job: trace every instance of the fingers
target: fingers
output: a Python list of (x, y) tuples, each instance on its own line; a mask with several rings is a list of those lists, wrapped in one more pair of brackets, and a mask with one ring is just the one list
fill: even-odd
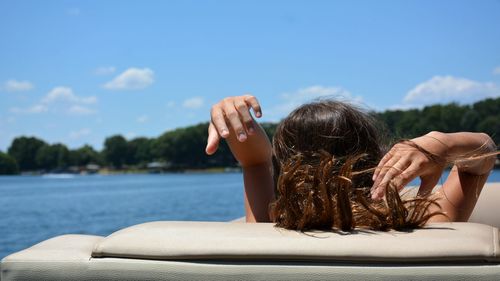
[(389, 156), (385, 161), (380, 161), (384, 164), (383, 165), (379, 165), (376, 170), (378, 169), (379, 171), (373, 185), (372, 189), (376, 189), (380, 184), (384, 178), (387, 172), (393, 165), (397, 163), (397, 162), (400, 158), (400, 156), (394, 156), (394, 157), (388, 153), (386, 156), (390, 155)]
[(378, 177), (377, 182), (374, 183), (374, 188), (372, 191), (372, 199), (380, 199), (385, 195), (386, 189), (389, 183), (394, 183), (397, 177), (401, 177), (406, 180), (411, 175), (404, 174), (405, 170), (409, 167), (411, 163), (409, 159), (405, 158), (399, 158), (395, 157), (390, 159), (386, 164), (387, 168), (382, 170)]
[(405, 158), (400, 158), (396, 163), (390, 166), (389, 167), (383, 178), (380, 182), (380, 185), (384, 186), (385, 185), (386, 185), (393, 179), (397, 176), (404, 172), (406, 169), (410, 164), (409, 160)]
[[(256, 132), (255, 122), (250, 113), (250, 107), (254, 112), (256, 117), (261, 117), (262, 113), (260, 105), (256, 98), (251, 95), (247, 95), (243, 96), (226, 98), (212, 107), (211, 114), (211, 123), (209, 127), (209, 137), (207, 141), (207, 153), (215, 152), (216, 148), (212, 147), (212, 145), (220, 141), (220, 137), (225, 138), (229, 137), (230, 133), (229, 125), (231, 127), (239, 141), (243, 142), (248, 138), (247, 134), (251, 135)], [(212, 134), (217, 132), (217, 138)]]
[(262, 112), (261, 107), (258, 101), (255, 96), (250, 95), (246, 95), (245, 97), (244, 95), (244, 101), (250, 105), (254, 112), (256, 117), (259, 118), (262, 116)]
[(390, 158), (391, 160), (392, 155), (390, 151), (381, 159), (381, 160), (376, 168), (372, 177), (372, 180), (375, 181), (380, 173), (381, 170), (385, 165)]
[(247, 135), (244, 127), (240, 119), (240, 117), (239, 113), (235, 107), (233, 100), (229, 100), (224, 102), (223, 107), (226, 117), (227, 120), (231, 126), (237, 138), (240, 142), (244, 142), (247, 138)]
[(249, 109), (246, 103), (242, 100), (237, 100), (233, 103), (240, 116), (244, 126), (249, 135), (252, 135), (255, 131), (253, 119), (250, 114)]
[(220, 106), (217, 105), (212, 107), (211, 118), (211, 122), (220, 136), (224, 138), (228, 137), (229, 135), (229, 131), (227, 126), (225, 120), (224, 114)]
[(419, 164), (417, 163), (413, 163), (400, 174), (394, 178), (391, 182), (397, 189), (399, 191), (414, 179), (418, 177), (419, 175)]
[(220, 137), (218, 132), (213, 123), (211, 122), (208, 128), (208, 137), (207, 141), (206, 152), (208, 155), (212, 155), (213, 154), (217, 151), (220, 140)]

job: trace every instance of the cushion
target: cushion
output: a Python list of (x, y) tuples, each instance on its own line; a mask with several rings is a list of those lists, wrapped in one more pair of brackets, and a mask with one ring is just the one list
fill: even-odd
[(268, 223), (250, 224), (210, 222), (172, 222), (160, 221), (137, 225), (115, 232), (97, 243), (92, 253), (92, 257), (115, 257), (160, 260), (289, 260), (320, 261), (379, 262), (394, 263), (440, 261), (438, 262), (463, 261), (500, 262), (498, 229), (487, 225), (471, 223), (446, 223), (432, 224), (424, 228), (407, 232), (379, 232), (359, 230), (351, 234), (336, 232), (310, 232), (304, 233), (277, 228)]

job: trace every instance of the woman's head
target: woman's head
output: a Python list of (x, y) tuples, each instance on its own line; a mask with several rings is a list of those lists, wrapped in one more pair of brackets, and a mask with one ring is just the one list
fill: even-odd
[(381, 146), (381, 129), (376, 127), (376, 122), (372, 116), (353, 105), (343, 102), (332, 100), (321, 100), (300, 106), (288, 115), (278, 126), (273, 139), (273, 150), (278, 166), (282, 165), (298, 154), (312, 154), (324, 151), (337, 158), (341, 158), (358, 155), (365, 154), (364, 163), (372, 166), (376, 165), (382, 156), (383, 152)]
[[(278, 125), (273, 140), (273, 162), (277, 199), (271, 206), (271, 215), (278, 225), (285, 228), (302, 230), (338, 228), (344, 230), (351, 230), (356, 227), (379, 229), (415, 227), (424, 224), (422, 217), (425, 212), (417, 216), (409, 216), (411, 212), (406, 206), (413, 204), (412, 210), (428, 202), (424, 198), (423, 201), (402, 202), (396, 190), (388, 190), (386, 203), (380, 201), (376, 202), (370, 199), (370, 189), (372, 185), (372, 172), (383, 155), (381, 135), (383, 131), (372, 116), (350, 104), (332, 100), (322, 100), (303, 105), (293, 111)], [(398, 210), (394, 213), (391, 209)]]

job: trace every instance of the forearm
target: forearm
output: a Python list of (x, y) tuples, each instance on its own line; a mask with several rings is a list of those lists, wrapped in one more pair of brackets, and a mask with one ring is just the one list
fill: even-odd
[(237, 138), (234, 133), (229, 135), (226, 140), (234, 156), (241, 165), (243, 170), (246, 222), (269, 222), (270, 220), (268, 209), (269, 204), (274, 200), (274, 195), (272, 173), (272, 151), (271, 144), (265, 132), (257, 122), (254, 121), (254, 134), (248, 134), (247, 138), (244, 142), (240, 142)]
[(442, 188), (436, 192), (435, 197), (440, 207), (438, 211), (443, 211), (447, 217), (439, 216), (435, 217), (430, 221), (467, 221), (473, 210), (482, 189), (487, 180), (489, 173), (494, 166), (496, 146), (492, 140), (487, 134), (464, 132), (447, 134), (436, 132), (432, 132), (427, 135), (433, 137), (441, 141), (448, 146), (447, 153), (447, 157), (455, 164)]
[(245, 189), (244, 192), (246, 222), (270, 222), (269, 211), (269, 204), (274, 201), (275, 198), (273, 186), (272, 169), (271, 163), (264, 163), (262, 164), (243, 168), (243, 176)]
[(434, 138), (443, 145), (447, 146), (447, 151), (446, 160), (454, 163), (457, 168), (457, 171), (474, 175), (483, 175), (488, 173), (494, 167), (495, 157), (493, 154), (496, 150), (496, 146), (492, 139), (487, 134), (481, 133), (464, 132), (452, 133), (431, 132), (425, 136)]
[(230, 135), (226, 139), (233, 155), (243, 168), (270, 163), (272, 158), (272, 149), (270, 141), (262, 127), (255, 121), (253, 121), (254, 134), (248, 134), (248, 135), (246, 140), (242, 142), (238, 140), (235, 133), (230, 128)]
[(220, 139), (224, 138), (227, 142), (233, 155), (243, 168), (244, 183), (245, 189), (245, 203), (246, 217), (248, 222), (262, 222), (269, 221), (268, 206), (274, 199), (274, 186), (272, 170), (272, 150), (270, 141), (262, 127), (254, 120), (250, 113), (250, 107), (254, 112), (255, 116), (259, 119), (262, 115), (260, 105), (255, 97), (250, 95), (230, 97), (224, 99), (213, 106), (211, 110), (211, 122), (208, 129), (208, 135), (206, 153), (210, 155), (216, 152)]

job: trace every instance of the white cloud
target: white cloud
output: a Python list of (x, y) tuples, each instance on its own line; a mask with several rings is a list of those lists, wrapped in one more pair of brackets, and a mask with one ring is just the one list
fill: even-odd
[(500, 96), (500, 89), (496, 84), (489, 82), (480, 82), (464, 78), (449, 76), (434, 76), (431, 79), (421, 83), (408, 92), (404, 99), (404, 103), (406, 104), (418, 106), (430, 104), (455, 102), (468, 103), (490, 97), (495, 97)]
[(69, 107), (67, 111), (67, 113), (71, 114), (72, 115), (88, 115), (96, 113), (95, 110), (92, 109), (84, 106), (78, 105), (74, 105), (70, 107)]
[(149, 120), (149, 116), (145, 115), (141, 115), (143, 116), (140, 116), (135, 120), (139, 123), (145, 123)]
[(202, 97), (192, 97), (194, 98), (185, 99), (182, 105), (184, 108), (191, 109), (198, 109), (202, 107), (204, 103), (204, 101)]
[(287, 114), (297, 107), (305, 103), (310, 102), (316, 99), (323, 98), (331, 98), (339, 100), (345, 100), (351, 102), (360, 103), (362, 100), (362, 98), (358, 96), (354, 98), (351, 93), (342, 87), (337, 87), (316, 85), (305, 88), (300, 89), (294, 92), (282, 94), (282, 102), (270, 110), (272, 117), (278, 117), (280, 118)]
[(42, 98), (40, 102), (30, 107), (24, 108), (14, 107), (10, 109), (11, 112), (21, 114), (21, 113), (28, 114), (45, 113), (43, 112), (54, 111), (65, 112), (72, 115), (86, 115), (93, 114), (97, 111), (87, 106), (97, 103), (97, 99), (95, 96), (81, 97), (76, 95), (71, 88), (60, 86), (52, 89), (46, 96)]
[(73, 140), (79, 139), (83, 137), (87, 136), (91, 134), (91, 130), (87, 128), (82, 128), (82, 129), (75, 131), (71, 131), (69, 134), (69, 138)]
[(14, 113), (23, 114), (34, 114), (43, 113), (48, 111), (48, 107), (45, 105), (41, 104), (37, 104), (27, 108), (23, 108), (15, 107), (10, 108), (10, 112)]
[(84, 97), (80, 97), (74, 94), (73, 90), (68, 87), (59, 86), (53, 89), (42, 99), (42, 103), (49, 104), (49, 103), (62, 102), (74, 103), (83, 104), (94, 104), (97, 102), (97, 98), (94, 96)]
[(34, 88), (33, 84), (31, 82), (27, 81), (20, 81), (12, 79), (7, 81), (4, 84), (4, 89), (9, 92), (28, 91)]
[(114, 90), (134, 90), (143, 89), (151, 85), (154, 81), (154, 73), (151, 69), (147, 68), (140, 69), (138, 68), (130, 68), (125, 71), (104, 85), (103, 87), (107, 89)]
[(493, 74), (496, 75), (500, 75), (500, 66), (496, 67), (493, 71)]
[(93, 72), (97, 75), (109, 75), (115, 73), (116, 69), (114, 66), (101, 66), (103, 67), (99, 67)]

